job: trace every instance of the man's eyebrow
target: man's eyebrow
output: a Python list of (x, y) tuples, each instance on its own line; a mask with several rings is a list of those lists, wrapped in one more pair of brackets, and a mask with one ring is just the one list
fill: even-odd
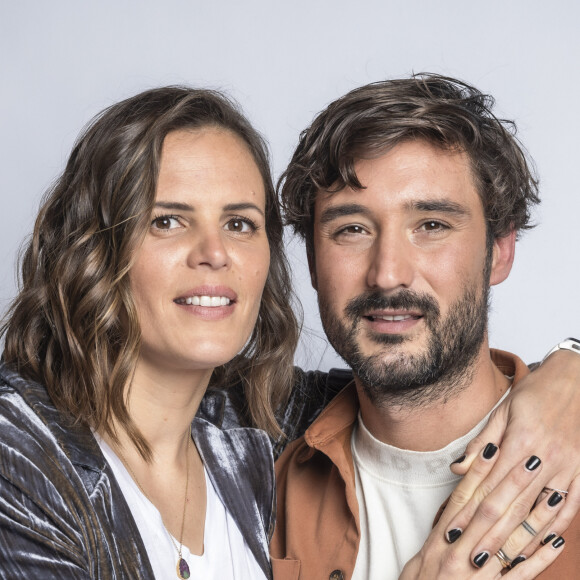
[(320, 223), (323, 224), (330, 222), (338, 218), (357, 214), (361, 215), (370, 216), (372, 212), (367, 208), (359, 204), (352, 203), (350, 204), (343, 204), (329, 207), (323, 211), (320, 217)]
[(440, 212), (449, 214), (453, 214), (459, 217), (464, 216), (469, 217), (471, 214), (470, 210), (465, 206), (448, 200), (422, 200), (416, 201), (409, 202), (410, 209), (418, 211), (429, 212)]
[[(155, 207), (173, 211), (195, 212), (195, 208), (190, 204), (179, 202), (174, 202), (156, 201)], [(247, 202), (237, 203), (228, 204), (222, 209), (225, 211), (239, 211), (248, 209), (258, 211), (263, 217), (264, 212), (260, 207), (253, 203)]]

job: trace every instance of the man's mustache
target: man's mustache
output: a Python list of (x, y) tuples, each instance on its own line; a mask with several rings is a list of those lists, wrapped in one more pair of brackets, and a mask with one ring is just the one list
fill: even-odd
[(437, 318), (440, 313), (439, 307), (434, 298), (426, 294), (421, 294), (411, 290), (402, 290), (395, 294), (385, 295), (381, 290), (373, 290), (349, 300), (345, 308), (345, 314), (353, 322), (366, 315), (371, 311), (388, 309), (395, 310), (407, 310), (420, 311), (423, 316), (432, 320)]

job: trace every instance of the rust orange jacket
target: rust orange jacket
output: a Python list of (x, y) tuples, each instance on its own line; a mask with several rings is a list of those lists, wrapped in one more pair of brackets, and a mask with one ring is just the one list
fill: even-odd
[[(275, 580), (350, 580), (355, 566), (360, 536), (359, 514), (351, 449), (351, 432), (356, 421), (359, 406), (355, 387), (353, 382), (343, 390), (327, 407), (301, 438), (290, 444), (276, 463), (277, 487), (277, 519), (275, 531), (270, 547)], [(539, 580), (568, 580), (580, 578), (580, 516), (577, 516), (565, 534), (566, 544), (564, 551), (554, 564), (538, 577)], [(518, 358), (508, 353), (492, 350), (493, 361), (504, 374), (514, 377), (514, 385), (529, 372), (525, 364)]]

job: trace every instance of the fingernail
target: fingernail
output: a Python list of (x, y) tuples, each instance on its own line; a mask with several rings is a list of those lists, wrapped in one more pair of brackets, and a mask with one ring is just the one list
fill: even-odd
[(550, 533), (547, 537), (542, 540), (542, 544), (545, 545), (552, 541), (555, 537), (556, 539), (556, 534), (554, 533)]
[(563, 497), (560, 493), (556, 492), (554, 492), (550, 497), (547, 502), (550, 507), (554, 507), (555, 506), (562, 501)]
[(489, 553), (484, 551), (480, 553), (474, 558), (473, 563), (474, 563), (476, 567), (481, 568), (487, 561), (489, 557)]
[(564, 545), (565, 541), (563, 537), (560, 536), (555, 540), (552, 542), (552, 546), (555, 548), (559, 548)]
[(456, 464), (462, 463), (465, 460), (466, 456), (465, 454), (463, 455), (452, 462), (451, 465)]
[(458, 528), (450, 529), (447, 533), (447, 540), (449, 543), (453, 543), (461, 536), (462, 532), (462, 530)]
[(532, 471), (538, 468), (541, 463), (541, 459), (534, 455), (532, 455), (528, 460), (525, 465), (525, 469), (529, 471)]
[(483, 458), (487, 460), (491, 459), (495, 454), (496, 453), (498, 448), (495, 444), (491, 443), (488, 443), (483, 452)]
[(516, 566), (518, 564), (526, 560), (526, 557), (522, 555), (521, 555), (517, 557), (513, 559), (513, 560), (510, 567), (512, 568)]

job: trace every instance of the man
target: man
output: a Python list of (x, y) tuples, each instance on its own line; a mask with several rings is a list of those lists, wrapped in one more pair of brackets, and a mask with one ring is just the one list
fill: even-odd
[[(300, 440), (290, 445), (278, 461), (278, 521), (271, 548), (276, 570), (276, 559), (287, 559), (295, 578), (397, 578), (404, 565), (424, 543), (438, 509), (459, 481), (448, 468), (482, 426), (492, 409), (528, 370), (514, 354), (489, 351), (487, 332), (489, 287), (505, 280), (511, 270), (517, 233), (530, 227), (530, 207), (539, 202), (536, 183), (516, 138), (491, 112), (493, 101), (470, 86), (448, 78), (428, 75), (367, 85), (332, 103), (304, 133), (283, 179), (282, 198), (291, 225), (305, 238), (313, 286), (317, 290), (322, 322), (331, 344), (353, 369), (355, 380), (328, 406)], [(578, 550), (569, 550), (542, 577), (571, 577), (580, 565)], [(483, 551), (474, 556), (474, 566), (483, 566), (491, 554)], [(525, 467), (530, 474), (538, 465), (531, 457)], [(484, 456), (489, 461), (497, 449), (491, 445)], [(462, 530), (451, 530), (450, 539), (456, 539)], [(553, 507), (566, 495), (556, 493)]]

